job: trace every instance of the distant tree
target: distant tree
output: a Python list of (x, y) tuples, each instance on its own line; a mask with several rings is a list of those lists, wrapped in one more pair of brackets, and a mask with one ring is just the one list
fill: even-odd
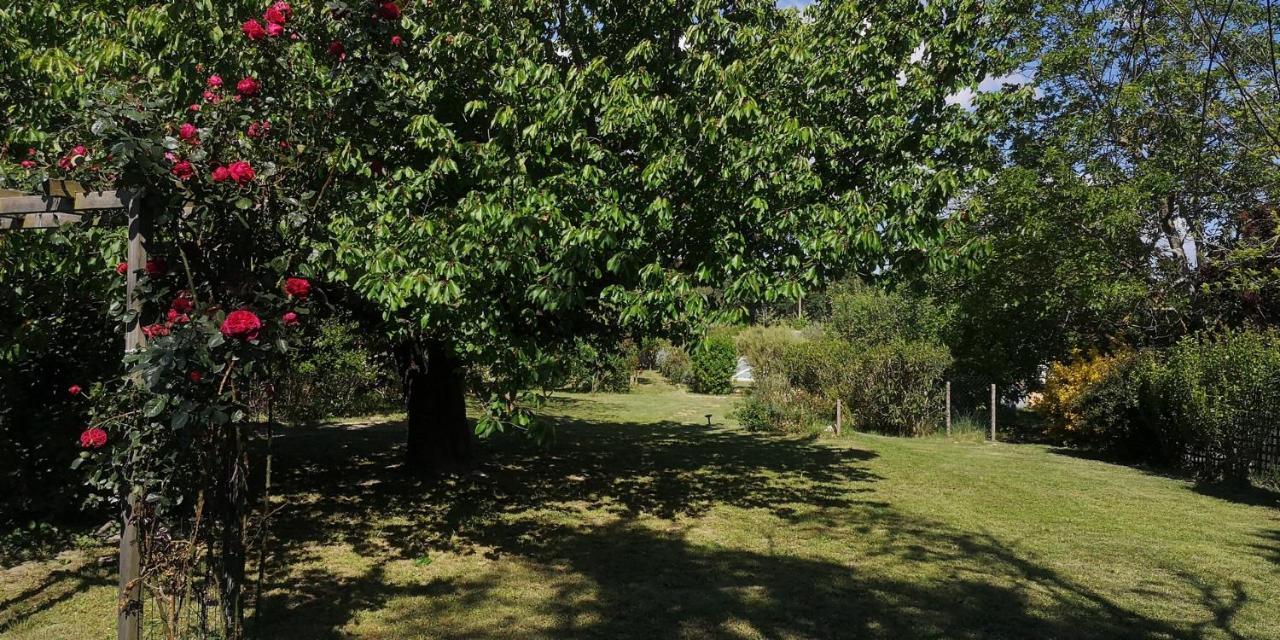
[(988, 245), (973, 277), (944, 279), (943, 289), (960, 304), (958, 351), (962, 363), (999, 382), (1029, 379), (1037, 366), (1080, 347), (1105, 346), (1112, 341), (1165, 343), (1200, 326), (1248, 321), (1273, 322), (1280, 275), (1274, 220), (1280, 177), (1275, 155), (1280, 134), (1280, 75), (1276, 75), (1277, 13), (1267, 1), (1156, 1), (1076, 0), (1038, 3), (1027, 10), (1020, 28), (1038, 96), (1027, 109), (1015, 111), (1001, 141), (1008, 167), (957, 211), (970, 225), (963, 242)]

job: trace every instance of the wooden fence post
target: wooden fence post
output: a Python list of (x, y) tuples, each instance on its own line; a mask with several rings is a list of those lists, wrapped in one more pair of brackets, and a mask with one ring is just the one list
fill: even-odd
[[(122, 527), (119, 548), (118, 640), (139, 640), (142, 636), (142, 608), (140, 574), (140, 548), (138, 536), (139, 498), (130, 487), (125, 487), (126, 501), (122, 511)], [(126, 287), (126, 305), (133, 315), (126, 325), (125, 344), (126, 355), (143, 347), (145, 343), (139, 316), (141, 305), (135, 294), (138, 270), (145, 269), (147, 233), (142, 207), (142, 194), (136, 194), (129, 202), (127, 210), (128, 237)]]
[(997, 419), (997, 404), (996, 386), (993, 382), (991, 385), (991, 398), (990, 421), (990, 435), (992, 443), (996, 442), (997, 437), (996, 433)]
[(837, 399), (836, 404), (836, 414), (835, 431), (836, 435), (841, 435), (842, 431), (842, 403), (841, 399)]
[(951, 396), (951, 382), (947, 381), (945, 385), (945, 405), (946, 415), (945, 419), (946, 431), (947, 436), (952, 436)]

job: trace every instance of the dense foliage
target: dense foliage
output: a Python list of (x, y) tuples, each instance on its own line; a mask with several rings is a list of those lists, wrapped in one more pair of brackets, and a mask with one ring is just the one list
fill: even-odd
[(939, 338), (945, 320), (931, 300), (890, 292), (853, 281), (830, 289), (830, 316), (802, 332), (782, 327), (756, 328), (740, 333), (736, 341), (754, 369), (755, 384), (739, 410), (739, 416), (749, 427), (799, 432), (834, 423), (836, 399), (843, 401), (848, 427), (899, 435), (921, 435), (934, 431), (942, 421), (942, 381), (952, 362), (949, 351)]
[(1280, 340), (1273, 331), (1227, 331), (1190, 335), (1167, 349), (1084, 358), (1075, 364), (1053, 366), (1044, 397), (1037, 405), (1049, 422), (1050, 433), (1067, 442), (1124, 457), (1187, 470), (1204, 479), (1243, 482), (1254, 476), (1275, 473), (1276, 416), (1280, 410)]

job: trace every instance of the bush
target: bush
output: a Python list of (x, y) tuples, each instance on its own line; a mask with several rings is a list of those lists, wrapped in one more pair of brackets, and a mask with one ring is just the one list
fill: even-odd
[(691, 375), (692, 363), (690, 356), (684, 349), (666, 340), (660, 340), (655, 351), (655, 360), (658, 371), (672, 384), (688, 384)]
[(695, 393), (714, 394), (726, 394), (732, 392), (732, 378), (736, 370), (737, 356), (732, 340), (726, 336), (713, 335), (704, 340), (694, 352), (688, 378), (689, 389)]
[(1280, 337), (1273, 331), (1244, 330), (1205, 334), (1185, 338), (1169, 349), (1165, 358), (1143, 378), (1140, 400), (1144, 416), (1159, 435), (1160, 445), (1157, 451), (1165, 460), (1193, 471), (1203, 479), (1245, 482), (1254, 470), (1259, 470), (1263, 440), (1278, 428), (1276, 416), (1280, 416)]
[(925, 435), (934, 431), (941, 422), (944, 409), (941, 387), (944, 374), (952, 362), (949, 350), (941, 344), (922, 340), (897, 340), (863, 349), (847, 349), (843, 352), (850, 355), (849, 372), (840, 376), (846, 389), (850, 414), (856, 428), (894, 435)]
[(1138, 399), (1142, 372), (1149, 361), (1131, 351), (1125, 350), (1114, 354), (1092, 353), (1078, 357), (1072, 362), (1050, 364), (1043, 391), (1032, 407), (1044, 419), (1044, 434), (1053, 441), (1108, 452), (1128, 458), (1145, 457), (1148, 443), (1144, 443), (1138, 431), (1140, 425)]
[(578, 392), (628, 392), (640, 363), (640, 351), (632, 340), (625, 340), (620, 344), (607, 347), (596, 346), (584, 340), (578, 340), (573, 353), (569, 356), (564, 387)]
[(402, 397), (394, 366), (383, 350), (363, 336), (356, 323), (333, 318), (318, 321), (304, 348), (294, 351), (304, 356), (291, 362), (277, 408), (286, 420), (306, 422), (325, 418), (369, 414), (399, 409)]
[(736, 350), (745, 358), (752, 368), (753, 375), (758, 379), (772, 373), (786, 376), (785, 365), (788, 351), (805, 340), (799, 331), (783, 326), (754, 326), (740, 332), (735, 339)]
[(753, 430), (778, 431), (788, 433), (811, 433), (821, 428), (829, 417), (831, 403), (821, 396), (791, 385), (786, 378), (775, 373), (757, 375), (750, 393), (739, 402), (735, 410), (735, 416), (744, 427)]

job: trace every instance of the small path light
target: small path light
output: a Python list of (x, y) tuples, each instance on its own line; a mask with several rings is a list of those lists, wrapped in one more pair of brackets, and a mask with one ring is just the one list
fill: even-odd
[(712, 414), (706, 414), (705, 416), (707, 420), (707, 426), (712, 426)]

